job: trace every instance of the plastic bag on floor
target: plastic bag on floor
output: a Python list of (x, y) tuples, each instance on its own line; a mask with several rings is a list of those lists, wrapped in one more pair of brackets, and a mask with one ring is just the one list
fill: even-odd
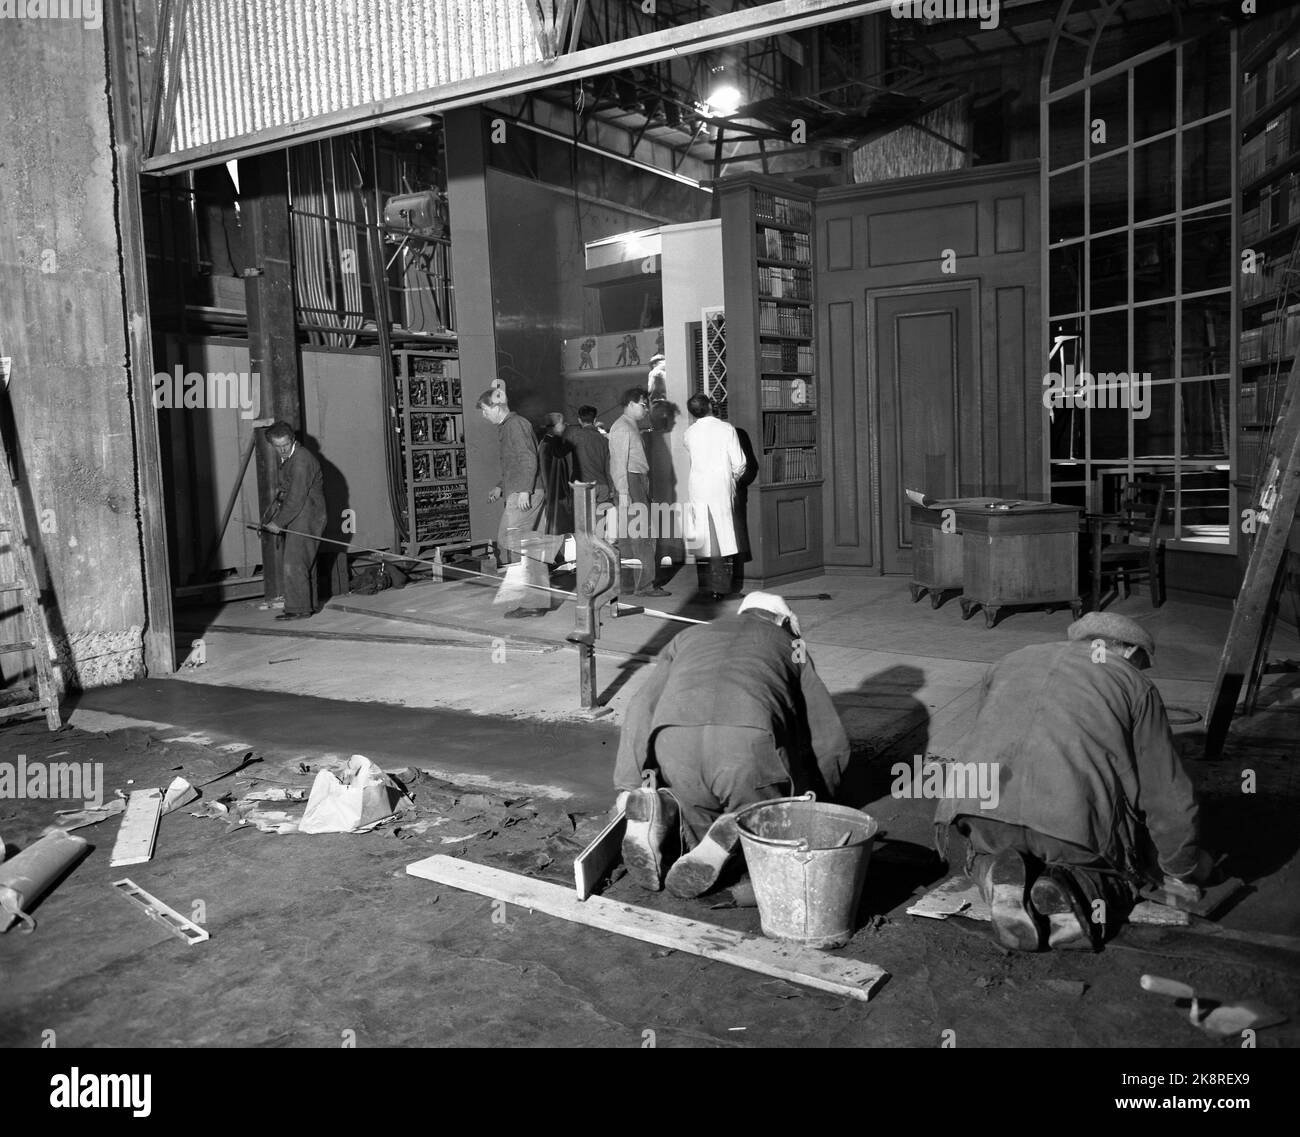
[(369, 759), (361, 755), (353, 755), (341, 780), (330, 771), (320, 770), (312, 787), (305, 812), (298, 828), (303, 833), (350, 832), (393, 815), (407, 799), (398, 784)]

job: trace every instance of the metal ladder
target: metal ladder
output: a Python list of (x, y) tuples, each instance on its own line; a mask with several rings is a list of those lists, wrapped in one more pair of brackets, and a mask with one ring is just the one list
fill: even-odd
[(15, 569), (15, 578), (11, 580), (0, 579), (0, 611), (8, 606), (8, 598), (15, 593), (21, 593), (27, 633), (27, 639), (10, 643), (0, 643), (0, 655), (28, 651), (33, 654), (36, 673), (36, 691), (18, 703), (0, 703), (0, 722), (44, 712), (50, 731), (59, 730), (61, 725), (58, 695), (50, 657), (49, 637), (40, 601), (31, 547), (28, 540), (2, 437), (0, 437), (0, 551), (10, 551)]

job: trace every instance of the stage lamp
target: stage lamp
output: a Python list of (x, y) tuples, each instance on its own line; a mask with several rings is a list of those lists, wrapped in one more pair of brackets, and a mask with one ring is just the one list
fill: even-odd
[(710, 80), (710, 89), (706, 99), (706, 105), (710, 112), (719, 115), (732, 115), (738, 110), (743, 100), (743, 95), (735, 80), (734, 70), (724, 64), (711, 67)]

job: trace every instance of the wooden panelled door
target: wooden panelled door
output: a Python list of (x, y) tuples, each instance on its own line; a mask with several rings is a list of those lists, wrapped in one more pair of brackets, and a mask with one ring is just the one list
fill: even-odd
[[(962, 426), (978, 428), (979, 409), (975, 398), (968, 395), (963, 408), (963, 393), (975, 391), (974, 289), (973, 285), (871, 292), (867, 297), (874, 328), (874, 379), (879, 393), (882, 568), (885, 573), (910, 573), (912, 566), (912, 535), (905, 489), (918, 489), (936, 498), (959, 495), (962, 435), (970, 435)], [(963, 424), (963, 414), (976, 417), (974, 423)]]

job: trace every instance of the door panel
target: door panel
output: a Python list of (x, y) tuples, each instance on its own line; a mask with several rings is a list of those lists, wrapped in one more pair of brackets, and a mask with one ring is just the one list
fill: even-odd
[(965, 287), (939, 290), (910, 290), (875, 296), (872, 305), (875, 351), (874, 367), (881, 408), (881, 438), (882, 566), (885, 573), (910, 573), (913, 562), (910, 512), (903, 492), (915, 488), (936, 497), (955, 497), (960, 491), (962, 415), (979, 411), (973, 396), (963, 408), (963, 392), (974, 392), (973, 288)]

